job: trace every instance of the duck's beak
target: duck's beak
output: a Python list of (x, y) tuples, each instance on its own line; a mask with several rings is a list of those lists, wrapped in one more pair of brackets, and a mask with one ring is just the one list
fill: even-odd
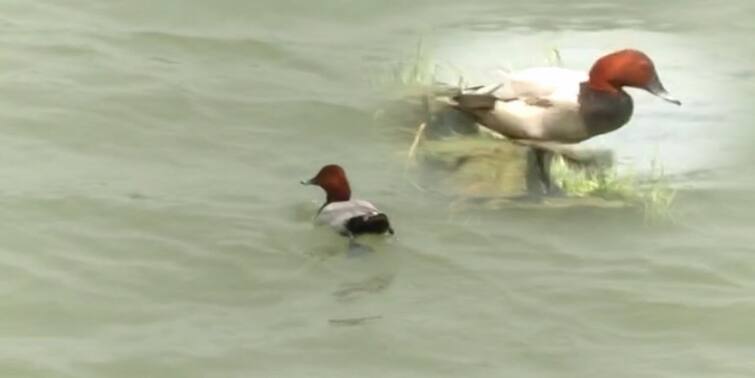
[(308, 180), (304, 180), (300, 181), (301, 185), (314, 185), (314, 183), (312, 181), (315, 179), (312, 179)]
[(668, 93), (665, 89), (660, 81), (657, 76), (644, 88), (649, 92), (666, 101), (675, 104), (679, 106), (681, 105), (681, 101), (675, 98)]

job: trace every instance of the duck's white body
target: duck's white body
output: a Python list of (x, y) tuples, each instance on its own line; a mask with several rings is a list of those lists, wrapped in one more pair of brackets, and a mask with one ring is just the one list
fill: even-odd
[[(463, 109), (477, 118), (480, 124), (509, 138), (574, 143), (587, 139), (591, 136), (580, 113), (580, 105), (579, 101), (580, 85), (588, 79), (588, 73), (555, 67), (537, 67), (507, 74), (500, 84), (463, 92), (462, 97), (467, 94), (492, 95), (496, 100), (487, 108), (474, 108)], [(458, 102), (464, 107), (463, 98)]]
[(348, 233), (346, 225), (349, 220), (356, 217), (379, 215), (379, 211), (371, 202), (355, 199), (347, 201), (333, 202), (326, 205), (319, 212), (315, 219), (317, 223), (328, 225), (340, 233)]

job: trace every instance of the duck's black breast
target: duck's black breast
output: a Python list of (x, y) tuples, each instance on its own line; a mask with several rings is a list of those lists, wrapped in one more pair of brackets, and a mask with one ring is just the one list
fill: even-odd
[(607, 133), (619, 128), (628, 122), (632, 115), (633, 109), (633, 102), (631, 97), (627, 93), (622, 90), (615, 92), (611, 92), (595, 90), (589, 87), (586, 83), (582, 83), (580, 89), (579, 97), (580, 113), (586, 127), (591, 136)]
[(352, 235), (369, 234), (383, 234), (387, 232), (393, 235), (393, 230), (390, 225), (387, 215), (382, 213), (375, 214), (363, 215), (354, 217), (347, 220), (345, 227)]

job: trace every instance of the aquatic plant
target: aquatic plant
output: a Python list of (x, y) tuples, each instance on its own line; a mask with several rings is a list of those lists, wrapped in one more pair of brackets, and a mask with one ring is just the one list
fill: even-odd
[(430, 53), (421, 39), (417, 45), (414, 55), (412, 59), (399, 62), (394, 69), (394, 77), (398, 79), (399, 84), (408, 87), (422, 87), (432, 85), (435, 81), (435, 77), (437, 66), (434, 62)]
[(659, 163), (654, 159), (651, 164), (651, 169), (646, 175), (640, 176), (631, 171), (629, 173), (619, 174), (618, 168), (614, 166), (598, 169), (588, 169), (574, 168), (562, 158), (557, 156), (553, 160), (551, 164), (551, 174), (554, 182), (558, 184), (568, 196), (581, 197), (597, 197), (612, 200), (619, 200), (642, 207), (646, 221), (654, 222), (672, 218), (670, 211), (676, 192), (671, 185)]
[(430, 89), (433, 85), (437, 83), (436, 79), (439, 67), (432, 57), (432, 54), (426, 43), (421, 38), (412, 54), (396, 62), (385, 70), (381, 70), (379, 73), (372, 75), (372, 84), (379, 88), (393, 90), (398, 89), (403, 92), (424, 92)]

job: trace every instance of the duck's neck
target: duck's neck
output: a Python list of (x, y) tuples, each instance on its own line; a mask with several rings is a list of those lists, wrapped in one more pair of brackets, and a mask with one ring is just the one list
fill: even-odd
[(343, 188), (331, 189), (327, 191), (326, 205), (333, 202), (342, 202), (349, 201), (351, 196), (350, 190), (347, 186)]
[(318, 185), (326, 192), (326, 205), (333, 202), (338, 202), (349, 201), (351, 196), (351, 192), (349, 183), (343, 175), (328, 176), (318, 181)]
[(330, 187), (326, 189), (327, 196), (325, 201), (318, 211), (318, 214), (327, 206), (332, 203), (337, 202), (345, 202), (350, 200), (351, 193), (349, 188), (347, 184), (346, 186)]
[(586, 82), (581, 84), (579, 96), (580, 114), (590, 136), (594, 136), (610, 132), (619, 128), (628, 122), (631, 117), (633, 110), (633, 102), (630, 96), (623, 89), (609, 91), (594, 89)]

